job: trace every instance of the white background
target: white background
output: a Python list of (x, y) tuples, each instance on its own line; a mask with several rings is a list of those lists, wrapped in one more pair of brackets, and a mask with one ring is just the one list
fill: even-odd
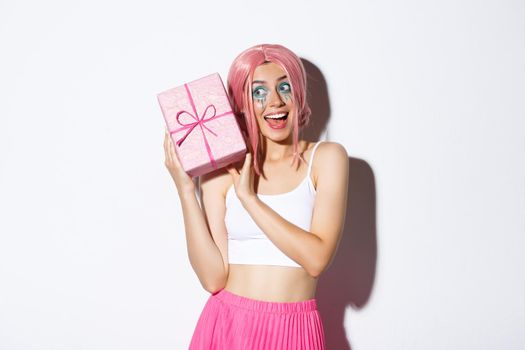
[(1, 1), (0, 9), (0, 349), (98, 349), (186, 349), (208, 293), (203, 290), (189, 265), (177, 193), (163, 162), (163, 121), (155, 94), (217, 70), (225, 80), (231, 61), (244, 49), (259, 43), (279, 43), (287, 46), (318, 69), (327, 86), (311, 94), (326, 97), (319, 111), (329, 115), (326, 125), (328, 139), (344, 144), (351, 158), (351, 194), (345, 242), (329, 274), (339, 268), (341, 288), (328, 277), (319, 281), (323, 298), (332, 295), (337, 304), (320, 301), (332, 349), (523, 349), (525, 345), (525, 256), (525, 165), (523, 156), (525, 123), (525, 3), (521, 1), (368, 1), (364, 2), (273, 1), (255, 2), (96, 1), (75, 3), (68, 1)]

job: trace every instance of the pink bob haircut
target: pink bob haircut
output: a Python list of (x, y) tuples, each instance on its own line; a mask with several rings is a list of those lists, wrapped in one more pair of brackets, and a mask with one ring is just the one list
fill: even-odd
[(308, 123), (311, 112), (306, 96), (307, 90), (306, 73), (300, 58), (290, 50), (283, 46), (274, 44), (263, 44), (254, 46), (244, 51), (237, 56), (230, 67), (227, 80), (228, 90), (234, 112), (238, 117), (245, 121), (249, 139), (253, 153), (254, 167), (257, 174), (261, 176), (261, 168), (262, 154), (259, 147), (260, 138), (259, 129), (253, 107), (252, 90), (253, 75), (257, 66), (268, 62), (272, 62), (278, 65), (285, 71), (291, 86), (292, 98), (294, 102), (292, 131), (293, 135), (293, 163), (298, 162), (300, 158), (298, 147), (299, 135), (299, 129)]

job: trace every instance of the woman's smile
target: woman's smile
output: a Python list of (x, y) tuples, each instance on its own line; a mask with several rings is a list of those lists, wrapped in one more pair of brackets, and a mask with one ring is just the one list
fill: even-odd
[(271, 114), (264, 116), (264, 118), (268, 124), (272, 129), (281, 129), (285, 127), (286, 127), (288, 114), (286, 111), (285, 113), (281, 113)]

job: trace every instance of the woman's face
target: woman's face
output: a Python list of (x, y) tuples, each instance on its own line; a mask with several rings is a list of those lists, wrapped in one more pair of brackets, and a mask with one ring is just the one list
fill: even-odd
[(269, 138), (274, 141), (281, 141), (285, 140), (291, 135), (292, 127), (292, 120), (295, 116), (293, 110), (294, 105), (289, 78), (281, 67), (273, 62), (270, 62), (257, 66), (254, 72), (252, 84), (252, 96), (255, 114), (261, 134)]

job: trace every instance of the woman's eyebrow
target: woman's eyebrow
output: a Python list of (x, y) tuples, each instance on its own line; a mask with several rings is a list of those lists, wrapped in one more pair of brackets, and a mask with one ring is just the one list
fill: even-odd
[[(253, 82), (252, 80), (252, 84), (261, 83), (259, 84), (264, 84), (267, 82), (263, 80), (254, 80)], [(288, 77), (285, 75), (277, 79), (277, 81), (283, 80), (284, 79)]]

